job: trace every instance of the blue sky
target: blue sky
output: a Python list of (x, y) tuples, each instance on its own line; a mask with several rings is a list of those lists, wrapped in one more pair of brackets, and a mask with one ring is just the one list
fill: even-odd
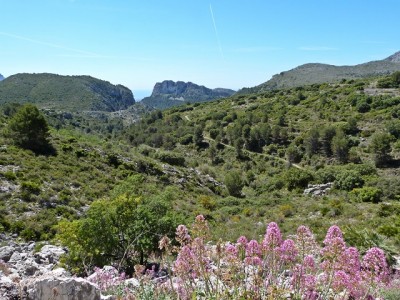
[(274, 0), (207, 0), (39, 0), (0, 0), (0, 73), (6, 76), (22, 72), (37, 73), (46, 72), (67, 75), (89, 75), (131, 88), (137, 99), (149, 93), (156, 82), (168, 79), (173, 80), (191, 81), (211, 88), (222, 87), (237, 89), (256, 85), (268, 80), (272, 75), (308, 62), (318, 62), (340, 65), (351, 65), (384, 58), (400, 50), (399, 30), (400, 26), (400, 1), (396, 0)]

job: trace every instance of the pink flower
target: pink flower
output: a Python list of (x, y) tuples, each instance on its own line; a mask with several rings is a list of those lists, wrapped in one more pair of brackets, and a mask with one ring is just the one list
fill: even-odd
[(378, 284), (386, 282), (388, 278), (389, 271), (384, 252), (380, 248), (374, 247), (367, 251), (363, 259), (362, 266), (363, 270), (362, 274), (363, 278), (369, 282), (373, 282)]
[(326, 236), (324, 242), (325, 245), (329, 244), (334, 238), (339, 238), (343, 240), (343, 236), (342, 232), (338, 226), (336, 225), (334, 225), (329, 228)]
[(246, 237), (244, 236), (240, 236), (237, 241), (238, 244), (243, 246), (245, 247), (247, 245), (248, 241)]
[(205, 219), (203, 215), (197, 215), (195, 219), (195, 222), (201, 223), (205, 222)]
[(302, 225), (298, 227), (297, 232), (296, 238), (295, 242), (298, 250), (299, 250), (299, 254), (302, 258), (309, 254), (311, 254), (315, 253), (318, 247), (316, 242), (314, 236), (308, 227)]
[(261, 266), (262, 264), (262, 260), (257, 256), (253, 256), (251, 257), (246, 257), (244, 262), (245, 262), (246, 265)]
[(282, 241), (282, 236), (280, 230), (278, 226), (275, 222), (271, 222), (270, 224), (269, 222), (262, 244), (264, 250), (272, 250), (281, 245)]
[(308, 274), (304, 275), (304, 289), (307, 290), (311, 290), (315, 289), (317, 282), (317, 280), (315, 276), (313, 275)]
[(252, 240), (247, 244), (246, 249), (246, 257), (255, 256), (261, 255), (260, 254), (261, 251), (260, 246), (256, 240)]
[(293, 262), (296, 260), (298, 252), (295, 245), (294, 241), (290, 239), (286, 239), (282, 244), (279, 249), (280, 254), (281, 258), (284, 262)]
[(193, 253), (190, 248), (189, 246), (183, 246), (180, 251), (174, 265), (174, 272), (175, 272), (181, 276), (189, 275), (190, 272), (193, 268)]
[(160, 250), (167, 249), (171, 242), (169, 238), (167, 236), (163, 236), (159, 242), (159, 248)]
[(335, 291), (340, 292), (347, 289), (349, 286), (350, 288), (350, 276), (345, 272), (341, 270), (334, 273), (333, 282), (332, 286)]
[(237, 258), (238, 254), (238, 250), (236, 246), (232, 244), (228, 243), (230, 244), (227, 244), (225, 248), (225, 252), (228, 258), (234, 259), (232, 258)]
[(312, 271), (316, 268), (316, 264), (313, 256), (309, 255), (308, 255), (304, 258), (303, 263), (303, 265), (306, 270), (308, 270)]
[(191, 239), (189, 233), (188, 235), (188, 230), (186, 226), (184, 225), (179, 225), (176, 230), (176, 240), (183, 245), (189, 243)]
[(323, 255), (324, 260), (322, 265), (325, 270), (329, 269), (339, 268), (338, 265), (342, 260), (341, 258), (346, 248), (345, 243), (341, 237), (331, 237), (333, 238), (326, 239), (326, 245), (321, 251), (322, 257)]

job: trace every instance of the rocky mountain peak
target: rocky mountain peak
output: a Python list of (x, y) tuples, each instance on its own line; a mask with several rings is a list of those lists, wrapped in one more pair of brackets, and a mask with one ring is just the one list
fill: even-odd
[(163, 95), (183, 96), (188, 90), (192, 89), (201, 90), (205, 91), (208, 90), (206, 87), (197, 85), (191, 82), (187, 82), (179, 81), (175, 82), (171, 80), (164, 80), (166, 81), (156, 83), (153, 90), (152, 95), (152, 96)]
[(203, 102), (210, 101), (221, 98), (228, 97), (235, 93), (233, 90), (221, 88), (212, 89), (190, 82), (177, 81), (177, 82), (170, 80), (164, 80), (166, 81), (159, 82), (155, 84), (153, 91), (150, 97), (146, 97), (141, 102), (148, 106), (159, 109), (167, 108), (173, 106), (179, 105), (185, 102)]
[(0, 75), (0, 80), (1, 82), (4, 78), (4, 77), (1, 73)]
[(397, 52), (385, 59), (387, 61), (398, 63), (400, 63), (400, 51)]

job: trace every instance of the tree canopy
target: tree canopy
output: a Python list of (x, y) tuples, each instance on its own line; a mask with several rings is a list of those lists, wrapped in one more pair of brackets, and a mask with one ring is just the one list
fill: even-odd
[(49, 133), (49, 128), (46, 120), (42, 113), (38, 109), (37, 107), (31, 104), (26, 104), (21, 107), (14, 115), (11, 119), (8, 126), (7, 134), (12, 140), (14, 144), (25, 149), (29, 149), (35, 152), (40, 153), (48, 152), (51, 148), (49, 141), (50, 134)]
[(153, 196), (146, 199), (141, 197), (131, 196), (124, 194), (111, 199), (104, 199), (93, 202), (90, 207), (85, 218), (73, 221), (63, 221), (59, 224), (58, 237), (65, 246), (70, 250), (67, 262), (71, 267), (82, 268), (82, 264), (86, 269), (95, 266), (103, 266), (107, 264), (116, 265), (125, 269), (131, 269), (135, 263), (143, 263), (150, 254), (158, 249), (158, 240), (164, 235), (168, 235), (172, 237), (178, 222), (177, 215), (173, 212), (171, 204), (165, 195)]

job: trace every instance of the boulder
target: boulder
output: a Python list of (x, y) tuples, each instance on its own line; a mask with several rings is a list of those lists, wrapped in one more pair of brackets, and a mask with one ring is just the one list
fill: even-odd
[(35, 254), (37, 264), (42, 262), (45, 261), (52, 264), (53, 263), (59, 260), (60, 256), (66, 253), (66, 251), (61, 247), (56, 246), (52, 245), (44, 245), (41, 249), (40, 251)]
[(322, 196), (329, 192), (331, 189), (333, 185), (333, 183), (327, 183), (323, 184), (319, 184), (313, 185), (309, 184), (307, 189), (304, 190), (303, 194), (306, 195), (318, 196)]
[(8, 277), (2, 276), (0, 273), (0, 300), (14, 300), (20, 299), (18, 289), (15, 283)]
[(101, 296), (100, 292), (96, 285), (82, 278), (71, 278), (49, 277), (42, 278), (37, 278), (32, 280), (25, 285), (24, 289), (26, 297), (26, 300), (48, 299), (59, 300), (100, 300)]
[(5, 246), (0, 248), (0, 260), (3, 260), (4, 262), (8, 262), (10, 259), (15, 250), (15, 248), (11, 246)]

